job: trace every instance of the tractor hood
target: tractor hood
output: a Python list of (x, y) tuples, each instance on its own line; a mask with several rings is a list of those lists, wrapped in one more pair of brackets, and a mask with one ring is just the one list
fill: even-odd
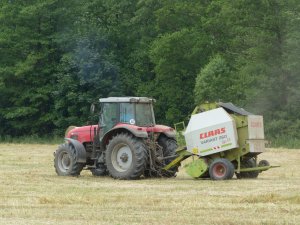
[(88, 125), (90, 126), (74, 127), (72, 128), (74, 129), (68, 129), (65, 136), (67, 137), (65, 138), (71, 138), (77, 140), (82, 143), (87, 142), (92, 142), (92, 141), (94, 137), (94, 129), (98, 130), (98, 125)]

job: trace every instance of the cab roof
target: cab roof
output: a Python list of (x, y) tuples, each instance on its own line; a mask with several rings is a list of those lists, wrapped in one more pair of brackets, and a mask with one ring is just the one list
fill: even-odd
[(150, 103), (155, 102), (155, 99), (150, 98), (146, 97), (110, 97), (106, 98), (101, 98), (98, 100), (102, 103), (134, 103)]

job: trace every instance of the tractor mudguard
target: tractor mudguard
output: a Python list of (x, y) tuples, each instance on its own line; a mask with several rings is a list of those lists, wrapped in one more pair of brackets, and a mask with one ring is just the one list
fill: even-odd
[(82, 163), (86, 163), (86, 152), (85, 148), (82, 144), (82, 143), (74, 139), (69, 138), (65, 138), (65, 140), (69, 142), (69, 144), (73, 145), (73, 146), (75, 149), (76, 150), (77, 162)]
[(108, 145), (108, 139), (109, 141), (110, 137), (117, 133), (121, 132), (125, 132), (133, 134), (136, 137), (142, 138), (146, 138), (148, 137), (148, 133), (145, 131), (132, 129), (132, 128), (124, 126), (117, 126), (109, 131), (105, 134), (104, 135), (102, 139), (101, 138), (102, 147), (105, 147), (107, 143)]
[(175, 139), (176, 137), (176, 133), (173, 131), (166, 131), (161, 133), (163, 133), (163, 134), (170, 138), (171, 138)]
[(146, 138), (148, 137), (148, 133), (145, 131), (133, 129), (129, 127), (125, 126), (118, 126), (112, 129), (108, 132), (105, 134), (103, 139), (104, 139), (108, 136), (110, 136), (110, 134), (114, 133), (119, 130), (123, 130), (128, 131), (128, 132), (133, 134), (134, 136), (142, 138)]

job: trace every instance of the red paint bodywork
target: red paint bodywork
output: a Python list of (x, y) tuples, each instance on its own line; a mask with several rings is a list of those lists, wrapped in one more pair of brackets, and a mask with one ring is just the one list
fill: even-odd
[[(77, 140), (82, 143), (91, 142), (93, 142), (94, 136), (94, 129), (98, 130), (98, 125), (89, 125), (91, 126), (87, 126), (77, 127), (71, 130), (67, 133), (66, 138), (72, 138)], [(175, 132), (173, 128), (167, 126), (161, 125), (157, 125), (150, 127), (142, 127), (128, 124), (120, 123), (113, 127), (113, 129), (128, 127), (127, 128), (135, 130), (138, 132), (145, 132), (164, 133), (174, 133), (175, 136)]]
[(66, 138), (70, 138), (75, 139), (82, 143), (88, 142), (92, 142), (94, 138), (94, 128), (98, 129), (98, 125), (91, 125), (87, 126), (77, 127), (71, 130), (67, 133)]

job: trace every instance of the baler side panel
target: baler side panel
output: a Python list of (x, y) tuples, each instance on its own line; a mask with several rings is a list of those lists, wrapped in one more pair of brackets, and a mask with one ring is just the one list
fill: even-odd
[(219, 108), (193, 115), (190, 120), (185, 133), (185, 138), (187, 146), (187, 150), (192, 153), (201, 156), (205, 156), (210, 155), (228, 150), (233, 149), (238, 147), (238, 141), (235, 122), (233, 118), (222, 108)]

